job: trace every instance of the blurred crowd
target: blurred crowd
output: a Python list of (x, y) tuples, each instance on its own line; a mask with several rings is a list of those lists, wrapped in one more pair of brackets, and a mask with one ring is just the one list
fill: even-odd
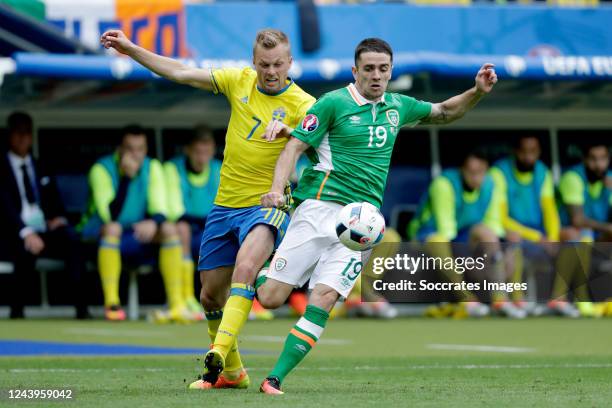
[[(127, 319), (119, 294), (120, 276), (126, 265), (154, 264), (162, 277), (168, 307), (150, 313), (150, 319), (156, 322), (193, 322), (205, 318), (199, 301), (197, 263), (201, 235), (218, 187), (221, 162), (215, 158), (216, 146), (211, 129), (198, 125), (181, 153), (163, 163), (149, 155), (146, 131), (138, 125), (126, 126), (114, 152), (98, 159), (88, 172), (89, 199), (87, 209), (78, 222), (69, 223), (54, 177), (32, 155), (34, 125), (31, 116), (16, 111), (6, 120), (8, 149), (2, 156), (0, 202), (2, 225), (0, 261), (12, 263), (14, 269), (9, 278), (10, 318), (24, 318), (24, 294), (31, 289), (38, 257), (64, 260), (65, 270), (64, 289), (71, 294), (78, 318), (89, 318), (87, 291), (83, 290), (88, 261), (93, 261), (100, 278), (106, 319), (116, 321)], [(611, 176), (609, 147), (602, 143), (590, 143), (583, 148), (583, 162), (565, 170), (557, 186), (549, 168), (540, 160), (541, 146), (537, 135), (526, 134), (516, 139), (509, 156), (490, 164), (485, 154), (477, 150), (469, 151), (458, 168), (448, 168), (432, 180), (405, 232), (410, 241), (421, 244), (433, 257), (454, 257), (458, 247), (487, 254), (492, 275), (486, 278), (517, 284), (546, 269), (543, 287), (549, 285), (546, 302), (536, 302), (522, 291), (481, 293), (457, 291), (453, 300), (426, 308), (425, 315), (433, 317), (462, 317), (494, 314), (515, 318), (552, 313), (568, 317), (612, 315), (612, 303), (603, 295), (594, 295), (590, 277), (594, 244), (612, 241), (612, 225), (609, 221)], [(334, 315), (392, 318), (398, 315), (398, 310), (368, 284), (359, 282), (351, 295), (334, 309)], [(372, 257), (391, 257), (400, 250), (401, 234), (390, 227), (386, 232), (383, 244), (375, 248)], [(304, 291), (298, 288), (289, 300), (290, 311), (303, 314), (307, 303)], [(253, 319), (270, 319), (275, 316), (255, 302), (251, 315)], [(450, 267), (439, 271), (441, 280), (456, 281), (461, 275)], [(300, 160), (293, 178), (295, 184), (308, 160)], [(370, 264), (363, 272), (364, 282), (373, 276)], [(530, 287), (529, 291), (545, 289)]]

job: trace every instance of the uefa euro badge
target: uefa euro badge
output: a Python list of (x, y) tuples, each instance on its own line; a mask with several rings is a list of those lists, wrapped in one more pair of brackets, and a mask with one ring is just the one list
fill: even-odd
[(391, 125), (397, 127), (399, 124), (399, 114), (397, 110), (392, 109), (387, 111), (386, 114), (388, 121)]
[(301, 127), (303, 131), (312, 132), (317, 129), (319, 125), (319, 121), (317, 116), (313, 114), (309, 114), (303, 119)]
[(278, 107), (280, 108), (275, 109), (272, 114), (272, 118), (281, 122), (283, 122), (283, 121), (286, 116), (286, 112), (284, 108), (282, 107)]

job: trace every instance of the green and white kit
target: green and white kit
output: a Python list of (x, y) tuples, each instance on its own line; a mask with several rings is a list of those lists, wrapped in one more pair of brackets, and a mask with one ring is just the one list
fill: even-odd
[(333, 288), (345, 298), (350, 292), (363, 266), (364, 254), (348, 249), (338, 241), (335, 231), (336, 215), (344, 205), (354, 202), (369, 202), (380, 209), (386, 183), (394, 143), (402, 126), (413, 126), (429, 116), (432, 105), (401, 94), (385, 93), (378, 102), (369, 101), (362, 96), (354, 85), (350, 85), (326, 94), (312, 106), (299, 127), (291, 135), (311, 146), (306, 152), (311, 163), (300, 179), (294, 197), (298, 206), (285, 235), (270, 266), (269, 278), (298, 286), (310, 279), (310, 288), (320, 282)]

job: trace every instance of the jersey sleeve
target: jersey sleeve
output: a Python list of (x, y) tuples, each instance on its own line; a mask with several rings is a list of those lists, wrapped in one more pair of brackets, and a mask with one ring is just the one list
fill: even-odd
[(183, 204), (181, 186), (180, 177), (176, 165), (171, 162), (166, 162), (164, 165), (164, 170), (165, 182), (167, 193), (168, 219), (173, 222), (179, 219), (186, 212)]
[(559, 186), (559, 190), (563, 204), (580, 206), (584, 205), (584, 192), (585, 186), (579, 175), (572, 171), (567, 171), (562, 177)]
[(400, 120), (401, 118), (400, 126), (415, 126), (422, 120), (430, 116), (432, 104), (428, 102), (426, 102), (404, 95), (400, 95), (401, 105)]
[(303, 118), (307, 115), (308, 111), (313, 105), (316, 101), (317, 100), (312, 97), (310, 97), (301, 102), (297, 109), (296, 116), (296, 123), (299, 125), (303, 124), (302, 123)]
[(291, 135), (315, 148), (319, 146), (324, 137), (327, 133), (333, 122), (335, 110), (333, 98), (326, 95), (317, 101), (307, 112), (305, 116), (299, 124), (294, 130)]
[(95, 209), (102, 222), (107, 223), (111, 221), (110, 205), (115, 196), (115, 193), (111, 176), (102, 164), (96, 163), (89, 172), (88, 180)]
[(503, 237), (505, 234), (500, 213), (500, 193), (495, 186), (492, 195), (491, 200), (487, 209), (483, 220), (483, 224), (487, 226), (499, 237)]
[(454, 205), (455, 201), (454, 192), (452, 185), (445, 177), (438, 177), (431, 184), (429, 192), (430, 196), (432, 213), (434, 217), (437, 233), (442, 235), (450, 240), (454, 239), (457, 234), (457, 225), (455, 217), (455, 209)]
[(160, 162), (152, 158), (150, 165), (150, 169), (148, 191), (148, 211), (149, 215), (161, 215), (167, 218), (168, 212), (167, 208), (165, 183), (163, 170)]
[(212, 82), (212, 89), (214, 94), (222, 93), (227, 97), (231, 96), (233, 86), (239, 78), (241, 73), (241, 70), (237, 68), (225, 68), (221, 69), (210, 69), (210, 74)]

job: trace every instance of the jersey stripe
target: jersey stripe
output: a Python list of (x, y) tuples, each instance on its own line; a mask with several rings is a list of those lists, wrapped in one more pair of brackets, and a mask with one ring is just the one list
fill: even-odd
[(330, 174), (330, 171), (328, 171), (325, 176), (321, 184), (317, 194), (316, 199), (319, 200), (321, 196), (324, 186)]

